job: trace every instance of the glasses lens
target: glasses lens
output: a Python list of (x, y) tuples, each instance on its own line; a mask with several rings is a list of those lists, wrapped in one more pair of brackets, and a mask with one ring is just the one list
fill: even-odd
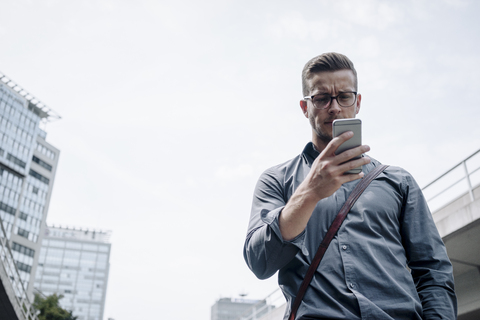
[(327, 107), (331, 100), (331, 96), (327, 94), (319, 94), (315, 96), (314, 95), (313, 103), (315, 107), (319, 109), (323, 109)]
[[(338, 104), (343, 107), (348, 107), (352, 106), (355, 102), (356, 98), (356, 94), (351, 92), (342, 92), (344, 93), (340, 93), (333, 99), (336, 99)], [(315, 108), (319, 109), (323, 109), (327, 108), (332, 100), (332, 96), (328, 94), (318, 94), (313, 97), (313, 104)]]
[(337, 97), (337, 101), (339, 105), (344, 107), (348, 107), (353, 105), (355, 101), (355, 94), (350, 92), (346, 92), (344, 93), (340, 93)]

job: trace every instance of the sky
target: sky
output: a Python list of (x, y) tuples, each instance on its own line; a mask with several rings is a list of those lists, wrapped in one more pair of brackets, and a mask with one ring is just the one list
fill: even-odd
[(386, 164), (401, 166), (413, 174), (420, 186), (425, 185), (480, 148), (480, 95), (480, 40), (479, 2), (471, 0), (361, 1), (266, 1), (232, 0), (212, 1), (85, 0), (71, 1), (47, 0), (0, 0), (0, 71), (63, 117), (46, 125), (47, 141), (61, 150), (47, 222), (52, 225), (71, 226), (112, 231), (111, 265), (104, 319), (210, 319), (210, 309), (217, 299), (247, 293), (249, 299), (262, 299), (277, 288), (275, 276), (263, 281), (256, 279), (245, 264), (242, 253), (255, 183), (263, 170), (297, 156), (311, 139), (311, 132), (308, 121), (301, 112), (301, 70), (308, 60), (321, 53), (335, 51), (346, 55), (355, 63), (363, 103), (358, 117), (363, 122), (363, 142), (371, 147), (370, 156)]

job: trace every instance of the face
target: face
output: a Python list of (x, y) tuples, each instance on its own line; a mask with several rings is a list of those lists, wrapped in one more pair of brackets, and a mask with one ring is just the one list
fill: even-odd
[[(357, 99), (354, 105), (349, 107), (343, 107), (339, 106), (335, 98), (326, 109), (316, 109), (310, 99), (300, 101), (300, 105), (305, 116), (308, 118), (312, 128), (312, 141), (319, 150), (323, 150), (332, 138), (332, 123), (334, 119), (354, 118), (359, 111), (361, 100), (361, 95), (357, 94)], [(310, 89), (309, 96), (323, 93), (333, 96), (337, 96), (340, 92), (351, 91), (356, 91), (354, 73), (350, 70), (340, 70), (331, 72), (322, 72), (314, 73), (312, 77), (307, 80), (307, 84)]]

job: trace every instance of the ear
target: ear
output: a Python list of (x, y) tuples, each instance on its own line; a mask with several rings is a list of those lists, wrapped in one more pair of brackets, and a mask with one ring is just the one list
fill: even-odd
[(357, 95), (356, 110), (356, 114), (358, 114), (360, 110), (361, 102), (361, 98), (362, 98), (361, 94), (359, 94)]
[(307, 101), (303, 100), (300, 100), (300, 106), (302, 110), (302, 111), (306, 118), (308, 118), (308, 110)]

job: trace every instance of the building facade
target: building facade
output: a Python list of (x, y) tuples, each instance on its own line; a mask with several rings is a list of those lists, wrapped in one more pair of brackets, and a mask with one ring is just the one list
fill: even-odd
[(111, 231), (86, 230), (70, 228), (54, 227), (48, 226), (45, 231), (36, 273), (35, 286), (36, 291), (46, 296), (54, 294), (65, 296), (59, 301), (62, 308), (73, 311), (73, 315), (78, 317), (78, 320), (102, 320), (104, 311), (109, 271), (109, 261), (111, 245), (109, 242)]
[(32, 299), (33, 293), (33, 281), (41, 244), (41, 237), (47, 216), (59, 154), (59, 150), (46, 142), (46, 132), (39, 127), (48, 121), (59, 118), (54, 112), (14, 83), (4, 75), (0, 73), (0, 220), (5, 230), (15, 261), (28, 296)]
[(268, 312), (270, 307), (265, 300), (256, 300), (240, 298), (220, 298), (211, 308), (211, 320), (240, 320), (245, 319), (253, 312), (260, 317)]

